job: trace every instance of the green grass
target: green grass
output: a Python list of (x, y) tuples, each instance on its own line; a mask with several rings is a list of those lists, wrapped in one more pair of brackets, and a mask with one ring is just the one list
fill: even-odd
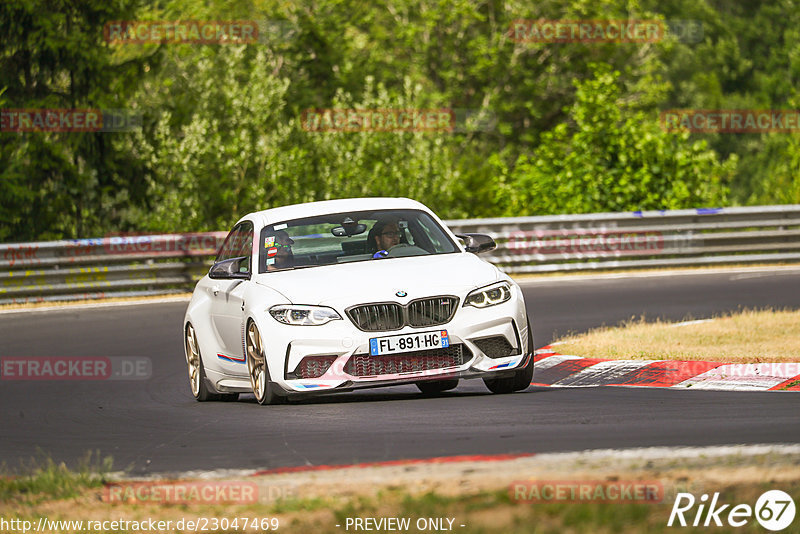
[(279, 499), (269, 507), (270, 512), (276, 514), (282, 514), (294, 512), (311, 511), (325, 509), (330, 505), (326, 500), (317, 497), (317, 498), (300, 499), (296, 498), (289, 498)]
[(4, 463), (0, 468), (0, 501), (24, 501), (31, 504), (47, 500), (63, 499), (78, 496), (84, 489), (102, 486), (113, 464), (112, 457), (100, 458), (99, 453), (93, 454), (89, 452), (79, 463), (76, 470), (70, 469), (63, 463), (57, 463), (49, 457), (42, 455), (27, 462), (23, 462), (13, 475)]

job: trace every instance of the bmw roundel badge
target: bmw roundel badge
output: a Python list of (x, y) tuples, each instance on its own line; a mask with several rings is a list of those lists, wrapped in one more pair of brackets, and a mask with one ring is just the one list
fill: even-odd
[(401, 291), (397, 291), (396, 294), (397, 297), (403, 297), (407, 296), (407, 292), (400, 290)]

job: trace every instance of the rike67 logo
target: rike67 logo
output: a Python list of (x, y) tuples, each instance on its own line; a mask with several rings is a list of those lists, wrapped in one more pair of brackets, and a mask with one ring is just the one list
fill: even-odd
[(709, 495), (703, 494), (698, 500), (691, 493), (678, 493), (668, 520), (667, 526), (701, 526), (705, 527), (714, 526), (721, 527), (725, 524), (732, 527), (742, 527), (755, 518), (762, 527), (771, 531), (782, 531), (791, 525), (796, 515), (796, 509), (795, 504), (791, 496), (781, 490), (771, 490), (762, 494), (756, 502), (754, 508), (747, 504), (732, 505), (719, 503), (719, 492), (714, 493), (709, 503)]

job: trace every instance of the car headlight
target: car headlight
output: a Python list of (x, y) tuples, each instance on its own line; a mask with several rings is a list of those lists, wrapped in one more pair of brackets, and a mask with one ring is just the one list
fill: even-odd
[(479, 308), (484, 308), (500, 304), (511, 299), (511, 289), (508, 282), (501, 282), (477, 289), (469, 293), (465, 299), (464, 306), (473, 306)]
[(322, 325), (334, 320), (342, 320), (341, 316), (332, 308), (320, 306), (296, 305), (277, 305), (269, 309), (269, 314), (278, 321), (284, 324), (291, 325)]

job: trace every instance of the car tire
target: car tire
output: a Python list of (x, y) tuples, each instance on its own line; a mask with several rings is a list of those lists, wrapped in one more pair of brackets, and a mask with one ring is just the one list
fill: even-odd
[(257, 327), (254, 321), (248, 321), (245, 340), (248, 374), (252, 390), (257, 402), (261, 405), (268, 405), (281, 404), (286, 401), (286, 397), (278, 394), (277, 386), (271, 381), (263, 345), (263, 340)]
[(433, 395), (441, 393), (445, 391), (452, 390), (458, 386), (459, 380), (457, 379), (447, 379), (449, 380), (425, 381), (417, 382), (416, 385), (421, 392), (426, 395)]
[(531, 384), (534, 370), (534, 352), (532, 331), (528, 320), (528, 342), (529, 358), (527, 364), (522, 368), (518, 370), (511, 376), (503, 378), (489, 379), (484, 379), (485, 386), (493, 393), (498, 394), (506, 394), (526, 389)]
[(238, 393), (226, 394), (215, 393), (208, 387), (204, 367), (194, 328), (190, 323), (186, 325), (185, 338), (185, 353), (190, 383), (190, 389), (195, 399), (200, 402), (223, 400), (221, 401), (234, 401), (238, 399)]

